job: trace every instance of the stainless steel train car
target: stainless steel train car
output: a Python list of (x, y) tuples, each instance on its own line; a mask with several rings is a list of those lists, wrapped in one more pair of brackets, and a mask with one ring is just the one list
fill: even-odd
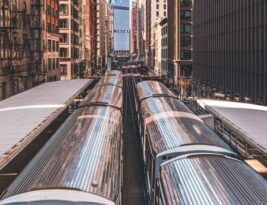
[(118, 70), (107, 70), (105, 73), (105, 75), (111, 75), (118, 76), (122, 76), (122, 72)]
[(139, 120), (143, 153), (143, 157), (145, 164), (145, 168), (149, 198), (154, 203), (156, 199), (155, 189), (159, 185), (160, 173), (160, 166), (167, 161), (176, 157), (191, 153), (211, 153), (221, 154), (227, 156), (237, 157), (237, 156), (226, 143), (209, 128), (204, 123), (204, 122), (195, 115), (182, 103), (176, 98), (174, 94), (170, 91), (161, 83), (154, 81), (145, 81), (137, 84), (137, 90), (139, 102)]
[(267, 181), (257, 173), (250, 167), (246, 163), (236, 159), (222, 155), (210, 154), (192, 154), (175, 158), (162, 164), (160, 174), (160, 182), (156, 188), (156, 195), (155, 204), (158, 205), (215, 205), (263, 205), (267, 204)]
[(121, 71), (113, 70), (107, 70), (105, 74), (99, 81), (97, 84), (97, 86), (108, 85), (112, 85), (117, 86), (122, 88), (123, 84), (122, 72)]
[(108, 77), (106, 81), (102, 80), (98, 84), (81, 105), (65, 122), (36, 156), (10, 186), (6, 190), (3, 194), (1, 204), (68, 204), (109, 205), (121, 205), (122, 167), (122, 92), (121, 75), (119, 74), (116, 79), (112, 77), (112, 81)]

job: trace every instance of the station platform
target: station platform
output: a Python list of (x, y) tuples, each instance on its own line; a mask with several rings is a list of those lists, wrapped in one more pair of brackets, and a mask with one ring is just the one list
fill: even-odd
[(244, 103), (238, 102), (224, 101), (205, 99), (197, 99), (197, 104), (206, 111), (214, 116), (214, 130), (226, 140), (242, 154), (246, 158), (267, 158), (267, 107), (258, 105)]
[(84, 79), (80, 80), (58, 81), (46, 83), (11, 97), (0, 102), (0, 182), (0, 192), (4, 189), (6, 184), (8, 184), (38, 151), (51, 136), (67, 117), (69, 113), (68, 109), (72, 102), (89, 88), (93, 81)]

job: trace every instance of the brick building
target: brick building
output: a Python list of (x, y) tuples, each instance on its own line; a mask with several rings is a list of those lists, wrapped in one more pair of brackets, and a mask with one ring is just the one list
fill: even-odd
[[(56, 80), (58, 79), (57, 62), (57, 56), (56, 52), (57, 46), (54, 42), (54, 50), (49, 50), (49, 40), (58, 41), (57, 30), (57, 15), (58, 1), (54, 0), (36, 0), (22, 1), (10, 0), (8, 1), (0, 0), (1, 9), (0, 10), (0, 100), (1, 100), (47, 81)], [(54, 60), (48, 60), (49, 58)]]
[(45, 46), (44, 54), (43, 59), (47, 72), (47, 81), (53, 81), (58, 80), (60, 79), (59, 60), (59, 37), (60, 39), (59, 32), (59, 1), (57, 0), (45, 0), (45, 11), (43, 17), (44, 22), (46, 22), (45, 27), (44, 33), (43, 34), (43, 38), (46, 45)]
[(79, 34), (80, 28), (80, 20), (79, 16), (81, 15), (80, 10), (80, 0), (60, 0), (59, 13), (59, 32), (61, 36), (60, 41), (60, 46), (59, 52), (60, 58), (61, 80), (68, 80), (80, 77), (82, 74), (80, 68), (80, 32)]

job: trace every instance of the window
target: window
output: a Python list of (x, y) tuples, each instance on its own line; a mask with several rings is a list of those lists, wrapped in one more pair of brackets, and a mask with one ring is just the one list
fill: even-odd
[(192, 25), (190, 24), (182, 24), (181, 27), (182, 32), (184, 33), (188, 33), (192, 32)]
[(181, 51), (181, 59), (184, 60), (190, 60), (192, 58), (192, 54), (191, 50), (183, 50), (185, 51)]
[(60, 4), (59, 7), (59, 14), (62, 15), (67, 15), (68, 13), (68, 5), (66, 4)]
[(51, 62), (51, 58), (49, 58), (48, 61), (48, 70), (51, 70), (52, 68)]
[(187, 7), (192, 5), (192, 0), (181, 0), (181, 6)]
[(191, 78), (192, 76), (192, 65), (181, 65), (181, 71), (180, 75), (185, 78)]
[(60, 63), (60, 67), (61, 75), (67, 75), (67, 65), (61, 64)]
[(4, 58), (5, 56), (6, 47), (6, 43), (4, 34), (1, 32), (0, 35), (0, 58)]
[(56, 58), (56, 70), (59, 66), (59, 58)]
[(59, 43), (60, 42), (56, 41), (56, 52), (60, 51), (59, 50)]
[(67, 58), (68, 56), (68, 49), (66, 48), (60, 48), (60, 57), (63, 58)]
[(182, 10), (181, 13), (181, 17), (184, 21), (185, 20), (191, 19), (192, 15), (192, 11), (190, 10)]
[(6, 89), (7, 85), (6, 87), (6, 82), (2, 82), (2, 99), (5, 99), (7, 97), (6, 94)]
[(56, 67), (56, 59), (54, 57), (52, 60), (52, 69), (53, 71)]
[(49, 6), (47, 6), (47, 13), (50, 17), (51, 15), (51, 7)]
[(19, 84), (17, 79), (15, 79), (13, 83), (14, 89), (14, 95), (19, 93)]
[(56, 42), (54, 41), (52, 41), (52, 51), (55, 52), (56, 50)]
[(192, 38), (190, 37), (181, 37), (181, 46), (185, 46), (185, 47), (193, 45), (192, 44)]
[(68, 28), (68, 20), (66, 19), (60, 19), (59, 25), (60, 23), (60, 28)]
[(52, 50), (52, 44), (51, 40), (48, 40), (48, 51), (51, 52)]
[(61, 35), (60, 42), (63, 43), (68, 43), (68, 34), (66, 33), (62, 33)]

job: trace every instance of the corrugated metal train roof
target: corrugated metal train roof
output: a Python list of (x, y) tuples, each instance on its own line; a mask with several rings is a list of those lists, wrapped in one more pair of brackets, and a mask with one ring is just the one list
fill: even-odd
[(88, 107), (84, 109), (78, 109), (56, 133), (49, 141), (33, 160), (18, 177), (7, 190), (3, 198), (6, 198), (18, 194), (40, 189), (55, 189), (59, 188), (66, 189), (73, 189), (91, 193), (102, 196), (109, 199), (114, 200), (119, 193), (120, 186), (119, 182), (120, 172), (119, 167), (121, 156), (120, 157), (121, 136), (115, 133), (120, 131), (121, 114), (118, 110), (108, 107)]
[(114, 76), (116, 75), (106, 75), (102, 77), (97, 84), (97, 86), (108, 85), (115, 85), (119, 87), (122, 87), (123, 85), (122, 75)]
[(218, 136), (209, 128), (195, 115), (182, 103), (178, 100), (173, 98), (158, 97), (156, 98), (150, 98), (143, 101), (142, 106), (142, 111), (146, 124), (147, 131), (149, 135), (153, 150), (156, 154), (172, 148), (188, 145), (194, 144), (211, 145), (221, 147), (226, 149), (231, 150), (229, 146)]
[(238, 205), (263, 205), (267, 204), (267, 184), (266, 180), (256, 173), (253, 169), (243, 162), (229, 158), (218, 156), (199, 155), (172, 161), (161, 166), (161, 180), (163, 187), (163, 192), (168, 205), (185, 205), (189, 204), (202, 205), (227, 205), (231, 204)]
[(152, 97), (156, 95), (158, 96), (161, 95), (170, 96), (175, 97), (175, 95), (165, 86), (161, 83), (156, 81), (142, 81), (144, 82), (139, 82), (137, 85), (138, 96), (139, 98), (139, 102), (147, 98)]
[[(122, 106), (122, 89), (116, 86), (106, 85), (108, 86), (97, 86), (89, 95), (81, 107), (74, 112), (65, 122), (18, 177), (7, 190), (3, 197), (4, 198), (34, 190), (43, 189), (73, 189), (91, 193), (114, 201), (120, 192), (120, 178), (122, 174), (120, 166), (121, 160), (121, 124), (122, 118), (120, 109)], [(105, 106), (85, 106), (91, 102), (105, 103), (108, 105), (116, 105), (118, 109), (113, 107)]]

